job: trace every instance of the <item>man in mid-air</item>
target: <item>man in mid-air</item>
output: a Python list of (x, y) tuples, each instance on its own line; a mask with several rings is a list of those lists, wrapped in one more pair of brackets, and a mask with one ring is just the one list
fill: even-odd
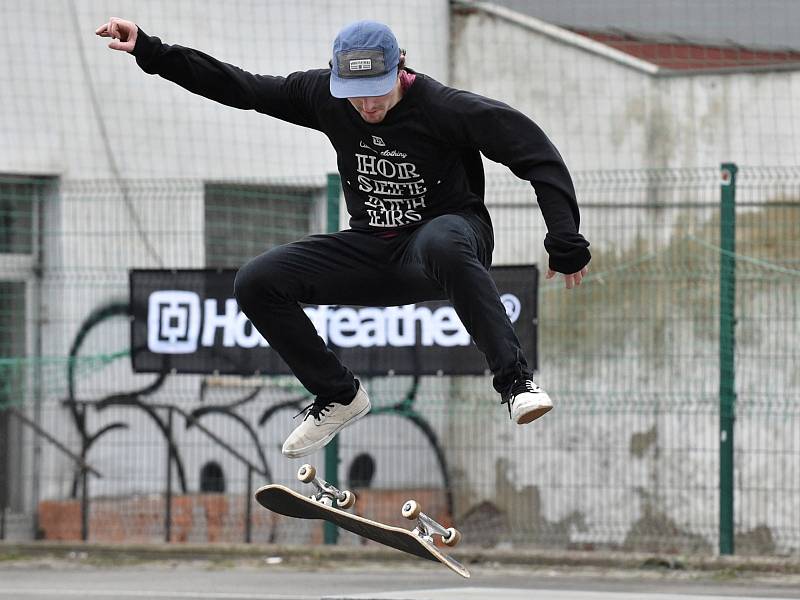
[(283, 454), (294, 459), (321, 449), (342, 429), (368, 413), (371, 405), (366, 391), (351, 371), (328, 349), (299, 303), (392, 306), (439, 299), (449, 300), (493, 372), (493, 384), (514, 423), (527, 424), (552, 409), (552, 400), (535, 382), (489, 270), (494, 243), (492, 224), (484, 200), (484, 173), (480, 154), (507, 166), (517, 176), (532, 183), (548, 232), (543, 243), (549, 255), (548, 279), (561, 272), (568, 290), (581, 283), (590, 260), (588, 243), (579, 232), (579, 213), (572, 179), (558, 151), (534, 121), (504, 103), (444, 85), (405, 66), (405, 55), (388, 26), (372, 21), (359, 21), (341, 29), (334, 42), (330, 68), (296, 72), (284, 77), (252, 74), (193, 49), (167, 44), (143, 32), (135, 23), (114, 17), (96, 30), (98, 36), (114, 38), (108, 47), (131, 53), (144, 71), (168, 79), (190, 91), (229, 106), (258, 112), (325, 133), (335, 150), (351, 227), (337, 233), (314, 235), (272, 249), (246, 263), (237, 273), (234, 292), (242, 310), (311, 394), (317, 397), (283, 445)]

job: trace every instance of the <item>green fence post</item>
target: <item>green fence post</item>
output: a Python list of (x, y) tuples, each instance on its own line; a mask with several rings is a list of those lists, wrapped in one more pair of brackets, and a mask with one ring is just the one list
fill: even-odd
[(719, 343), (720, 358), (719, 387), (720, 416), (719, 535), (719, 554), (730, 555), (734, 554), (734, 449), (735, 393), (735, 271), (736, 267), (735, 254), (736, 215), (735, 204), (735, 184), (737, 169), (734, 163), (723, 163), (721, 167), (720, 268), (720, 320)]
[[(326, 232), (335, 232), (339, 230), (339, 205), (341, 189), (341, 181), (338, 173), (328, 174), (327, 181), (327, 211)], [(338, 473), (338, 468), (340, 461), (338, 435), (325, 447), (325, 479), (335, 487), (339, 488)], [(336, 544), (338, 539), (338, 529), (333, 523), (324, 522), (324, 544)]]

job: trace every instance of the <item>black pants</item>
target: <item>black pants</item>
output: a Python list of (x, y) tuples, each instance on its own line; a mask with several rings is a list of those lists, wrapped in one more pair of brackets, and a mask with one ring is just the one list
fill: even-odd
[(298, 303), (321, 304), (346, 304), (368, 306), (396, 306), (428, 300), (449, 299), (466, 329), (486, 358), (498, 392), (504, 391), (519, 375), (532, 373), (523, 356), (519, 341), (505, 311), (495, 284), (488, 271), (493, 245), (492, 227), (472, 213), (437, 217), (410, 231), (402, 230), (394, 237), (386, 239), (371, 233), (348, 230), (330, 234), (314, 235), (270, 250), (247, 263), (238, 271), (235, 282), (235, 295), (242, 310), (310, 393), (331, 400), (349, 400), (357, 389), (354, 376), (327, 347)]

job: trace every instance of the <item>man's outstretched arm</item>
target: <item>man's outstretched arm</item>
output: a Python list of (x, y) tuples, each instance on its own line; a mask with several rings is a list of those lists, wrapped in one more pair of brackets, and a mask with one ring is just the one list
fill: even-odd
[(177, 84), (194, 93), (232, 107), (248, 110), (253, 110), (306, 127), (317, 128), (316, 118), (311, 107), (313, 94), (308, 80), (300, 72), (286, 78), (264, 75), (255, 75), (196, 50), (176, 45), (163, 44), (158, 37), (149, 36), (134, 23), (120, 18), (112, 17), (109, 21), (96, 29), (96, 36), (113, 38), (108, 48), (133, 54), (139, 65), (145, 72), (158, 75)]

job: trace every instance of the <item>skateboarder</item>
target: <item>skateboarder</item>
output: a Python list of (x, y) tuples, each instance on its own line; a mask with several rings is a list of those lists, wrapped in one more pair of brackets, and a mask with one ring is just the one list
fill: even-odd
[(405, 55), (387, 25), (365, 20), (347, 26), (335, 37), (330, 68), (291, 73), (286, 77), (251, 74), (193, 49), (165, 44), (128, 21), (114, 18), (97, 29), (97, 35), (113, 38), (109, 48), (130, 52), (144, 71), (168, 79), (190, 91), (229, 106), (252, 110), (325, 133), (335, 149), (351, 226), (342, 232), (311, 236), (270, 250), (241, 267), (235, 281), (235, 295), (242, 310), (316, 400), (302, 412), (303, 420), (284, 442), (283, 454), (298, 458), (322, 448), (342, 429), (370, 411), (368, 394), (351, 371), (328, 349), (298, 303), (390, 306), (447, 298), (488, 363), (495, 388), (516, 424), (528, 423), (552, 409), (552, 400), (535, 382), (489, 271), (494, 243), (492, 225), (484, 201), (484, 174), (480, 153), (507, 166), (516, 176), (532, 182), (548, 231), (543, 244), (549, 255), (548, 279), (561, 272), (567, 289), (580, 284), (590, 259), (588, 243), (579, 232), (579, 213), (572, 180), (561, 156), (542, 130), (523, 114), (501, 102), (446, 86), (405, 66)]

